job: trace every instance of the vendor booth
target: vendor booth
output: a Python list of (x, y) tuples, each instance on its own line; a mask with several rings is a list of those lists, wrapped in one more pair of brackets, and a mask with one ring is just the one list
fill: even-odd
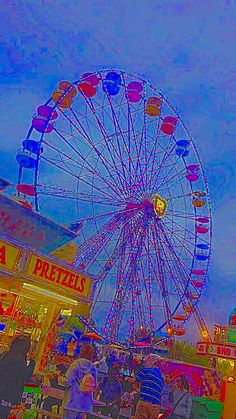
[(44, 373), (51, 352), (53, 340), (58, 328), (58, 320), (60, 316), (89, 315), (93, 286), (93, 280), (86, 274), (75, 269), (61, 260), (2, 235), (0, 242), (0, 351), (5, 353), (16, 334), (29, 334), (32, 342), (31, 349), (36, 360), (36, 372)]

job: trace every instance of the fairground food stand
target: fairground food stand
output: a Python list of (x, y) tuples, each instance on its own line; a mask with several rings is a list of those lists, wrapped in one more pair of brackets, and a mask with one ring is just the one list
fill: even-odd
[(74, 233), (22, 207), (7, 197), (0, 194), (0, 347), (1, 353), (7, 349), (15, 336), (21, 333), (30, 335), (32, 343), (32, 351), (35, 352), (36, 366), (35, 372), (43, 373), (50, 355), (52, 342), (56, 331), (59, 316), (67, 313), (85, 315), (89, 314), (93, 288), (93, 279), (83, 272), (75, 269), (70, 265), (48, 254), (74, 238)]
[(0, 240), (0, 342), (2, 350), (7, 349), (14, 336), (20, 333), (30, 334), (34, 350), (36, 353), (36, 370), (40, 371), (44, 371), (50, 351), (50, 342), (52, 341), (58, 317), (64, 312), (70, 312), (73, 314), (87, 314), (89, 313), (93, 282), (91, 278), (59, 260), (35, 250), (27, 248), (20, 244), (12, 240), (10, 241), (5, 238)]

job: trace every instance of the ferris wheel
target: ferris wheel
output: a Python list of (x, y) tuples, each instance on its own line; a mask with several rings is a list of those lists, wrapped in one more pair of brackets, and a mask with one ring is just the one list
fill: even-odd
[(96, 283), (92, 308), (92, 316), (104, 338), (113, 342), (126, 340), (130, 345), (135, 343), (141, 329), (151, 336), (161, 331), (170, 336), (185, 334), (187, 321), (196, 309), (203, 290), (206, 286), (211, 246), (211, 213), (206, 179), (196, 146), (178, 114), (163, 95), (147, 81), (136, 75), (113, 69), (83, 74), (76, 82), (60, 81), (49, 99), (38, 107), (27, 135), (16, 157), (19, 165), (19, 173), (17, 189), (19, 196), (32, 196), (34, 209), (64, 222), (74, 222), (81, 227), (78, 236), (78, 249), (74, 263), (76, 267), (86, 270), (96, 278)]

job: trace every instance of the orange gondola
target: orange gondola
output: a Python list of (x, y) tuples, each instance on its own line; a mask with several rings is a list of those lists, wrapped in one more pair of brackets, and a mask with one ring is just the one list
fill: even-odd
[(180, 321), (184, 321), (188, 318), (187, 317), (186, 315), (175, 315), (172, 317), (174, 320)]

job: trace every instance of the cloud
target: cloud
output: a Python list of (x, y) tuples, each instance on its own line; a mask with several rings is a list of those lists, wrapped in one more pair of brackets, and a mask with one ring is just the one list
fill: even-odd
[(225, 276), (225, 277), (229, 276), (236, 275), (236, 265), (235, 261), (236, 251), (236, 243), (235, 239), (236, 235), (235, 210), (236, 206), (236, 201), (235, 197), (227, 198), (223, 198), (216, 211), (214, 217), (214, 223), (213, 248), (213, 260), (218, 269), (220, 274)]

